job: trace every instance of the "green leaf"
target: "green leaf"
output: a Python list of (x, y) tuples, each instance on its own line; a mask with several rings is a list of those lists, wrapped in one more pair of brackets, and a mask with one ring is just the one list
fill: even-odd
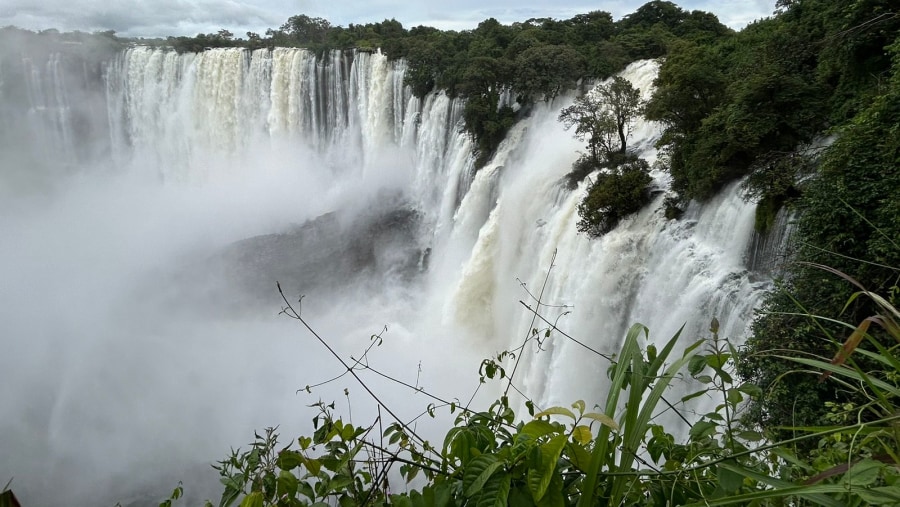
[(287, 450), (282, 450), (279, 454), (277, 461), (277, 466), (283, 470), (292, 470), (301, 466), (305, 462), (305, 457), (301, 454), (299, 452)]
[(350, 441), (353, 437), (355, 433), (355, 429), (351, 424), (347, 424), (341, 429), (340, 436), (343, 441)]
[(620, 429), (618, 424), (614, 420), (608, 416), (604, 414), (596, 413), (586, 413), (581, 416), (584, 418), (591, 419), (601, 423), (602, 424), (617, 431)]
[(537, 504), (538, 507), (565, 507), (565, 502), (562, 491), (563, 489), (563, 482), (560, 474), (554, 474), (547, 492)]
[(571, 443), (567, 443), (568, 457), (572, 462), (573, 465), (581, 471), (584, 472), (590, 464), (590, 455), (584, 447), (570, 442)]
[(511, 488), (508, 500), (509, 502), (509, 507), (534, 507), (535, 504), (529, 492), (520, 486), (521, 487)]
[(412, 500), (408, 496), (396, 494), (391, 496), (390, 494), (391, 504), (397, 507), (413, 507)]
[(319, 459), (308, 459), (304, 458), (304, 464), (309, 472), (313, 475), (318, 476), (321, 470), (322, 464)]
[(738, 387), (740, 391), (755, 399), (761, 398), (763, 393), (761, 388), (753, 384), (745, 383)]
[(310, 483), (305, 481), (298, 484), (298, 492), (303, 495), (310, 499), (312, 502), (316, 497), (315, 491)]
[(353, 478), (343, 475), (337, 475), (331, 479), (328, 483), (328, 487), (329, 491), (334, 492), (340, 492), (346, 489), (347, 486), (353, 484)]
[(235, 489), (231, 487), (226, 485), (225, 490), (222, 494), (222, 498), (219, 502), (219, 507), (227, 507), (233, 503), (242, 492), (240, 489)]
[(708, 389), (703, 389), (701, 390), (687, 395), (681, 398), (681, 402), (683, 403), (690, 400), (701, 396), (705, 394), (710, 390)]
[(496, 470), (504, 465), (504, 462), (499, 460), (498, 456), (491, 454), (483, 454), (476, 457), (470, 461), (464, 472), (463, 481), (464, 494), (468, 497), (472, 497), (479, 492), (491, 476)]
[(727, 400), (734, 408), (743, 401), (743, 396), (739, 390), (733, 388), (727, 390)]
[(857, 488), (852, 491), (869, 505), (886, 505), (884, 504), (896, 505), (900, 500), (900, 487), (896, 486), (883, 486), (885, 487), (863, 488)]
[(732, 494), (738, 491), (743, 486), (743, 477), (729, 468), (720, 466), (719, 465), (717, 475), (718, 481), (727, 494)]
[(690, 430), (689, 433), (691, 437), (695, 441), (714, 434), (716, 430), (717, 424), (706, 420), (701, 420), (694, 424)]
[(421, 493), (415, 490), (409, 491), (409, 496), (412, 503), (413, 507), (428, 507), (423, 496)]
[(476, 503), (476, 507), (506, 507), (508, 503), (507, 501), (511, 485), (511, 476), (506, 473), (494, 475), (484, 486), (483, 490)]
[[(451, 485), (446, 482), (440, 482), (434, 486), (432, 492), (434, 500), (427, 503), (432, 507), (446, 507), (451, 504)], [(426, 500), (429, 498), (426, 494)]]
[(878, 479), (881, 468), (885, 465), (881, 463), (870, 459), (864, 459), (854, 465), (846, 474), (843, 481), (845, 485), (855, 487), (872, 485)]
[(697, 376), (705, 367), (707, 363), (705, 356), (699, 355), (692, 357), (688, 364), (688, 369), (689, 373), (693, 376)]
[(592, 435), (591, 431), (589, 427), (584, 425), (579, 425), (574, 428), (572, 434), (574, 440), (580, 444), (585, 445), (592, 440)]
[(525, 424), (520, 431), (520, 434), (529, 436), (536, 440), (548, 434), (560, 431), (558, 427), (545, 420), (537, 419)]
[(572, 408), (573, 408), (577, 409), (580, 414), (583, 414), (586, 407), (585, 402), (582, 400), (578, 400), (572, 404)]
[(738, 438), (751, 442), (757, 442), (763, 440), (763, 435), (758, 432), (752, 431), (739, 431), (737, 434)]
[(293, 474), (283, 469), (278, 476), (276, 489), (279, 496), (287, 495), (288, 497), (293, 498), (296, 496), (298, 490), (299, 482)]
[(562, 415), (570, 418), (574, 420), (576, 419), (575, 414), (570, 410), (566, 408), (562, 407), (552, 407), (540, 412), (533, 417), (536, 419), (550, 415)]
[(255, 492), (246, 496), (240, 504), (240, 507), (263, 507), (263, 496), (261, 492)]
[(557, 462), (562, 451), (568, 440), (566, 435), (558, 435), (545, 444), (540, 447), (540, 463), (538, 467), (529, 469), (527, 475), (527, 480), (529, 488), (535, 501), (538, 502), (546, 493), (557, 466)]

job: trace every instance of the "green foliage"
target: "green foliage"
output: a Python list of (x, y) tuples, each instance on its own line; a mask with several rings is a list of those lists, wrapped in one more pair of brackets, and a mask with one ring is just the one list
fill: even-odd
[[(847, 330), (838, 323), (809, 318), (805, 315), (841, 316), (845, 321), (858, 322), (877, 312), (878, 308), (868, 299), (851, 299), (853, 288), (840, 279), (808, 264), (827, 264), (855, 279), (863, 281), (867, 289), (877, 294), (891, 294), (900, 279), (900, 247), (896, 238), (900, 237), (896, 191), (900, 186), (900, 146), (897, 129), (900, 122), (900, 85), (895, 68), (890, 88), (877, 98), (838, 134), (838, 138), (822, 155), (818, 173), (803, 186), (803, 195), (795, 204), (801, 214), (797, 224), (798, 262), (789, 279), (767, 298), (763, 312), (753, 325), (753, 337), (748, 343), (749, 358), (742, 373), (766, 389), (767, 399), (754, 408), (752, 420), (766, 426), (822, 425), (827, 414), (824, 401), (853, 401), (851, 393), (837, 385), (825, 383), (801, 374), (783, 374), (791, 369), (781, 357), (794, 350), (826, 358), (833, 355)], [(872, 334), (883, 343), (888, 339), (873, 329)]]
[[(882, 415), (872, 424), (847, 424), (848, 418), (835, 419), (838, 425), (810, 430), (808, 435), (783, 443), (765, 443), (763, 435), (741, 427), (738, 414), (749, 400), (763, 395), (760, 387), (737, 380), (733, 373), (741, 357), (728, 341), (718, 338), (718, 322), (713, 318), (710, 339), (690, 344), (676, 355), (680, 332), (657, 348), (649, 339), (646, 327), (633, 325), (608, 369), (609, 384), (604, 403), (592, 410), (581, 399), (568, 407), (557, 406), (538, 411), (527, 421), (518, 421), (504, 396), (484, 412), (461, 410), (438, 449), (413, 437), (402, 422), (391, 423), (381, 434), (371, 434), (379, 423), (359, 428), (332, 415), (333, 405), (316, 404), (320, 412), (313, 420), (315, 432), (280, 448), (274, 429), (268, 429), (245, 451), (235, 451), (218, 465), (224, 488), (220, 506), (386, 505), (434, 507), (459, 506), (726, 505), (807, 505), (886, 504), (900, 499), (900, 476), (896, 468), (896, 439), (890, 423), (899, 419), (891, 406), (881, 405)], [(676, 411), (698, 398), (718, 399), (716, 407), (693, 421), (684, 420), (690, 428), (685, 439), (680, 441), (655, 421), (662, 403)], [(823, 368), (896, 397), (900, 389), (883, 375), (865, 377), (858, 369), (834, 367), (823, 362), (806, 361), (812, 367)], [(796, 458), (790, 445), (803, 440), (818, 440), (820, 452), (813, 463)], [(665, 398), (671, 385), (689, 376), (701, 389), (674, 402)], [(386, 480), (394, 466), (407, 483), (420, 476), (424, 479), (395, 494)], [(894, 368), (900, 363), (892, 352), (882, 349), (875, 359)], [(900, 314), (888, 304), (883, 313), (900, 318)], [(180, 484), (169, 500), (175, 501), (181, 494)], [(848, 437), (857, 439), (853, 446), (846, 445)], [(495, 377), (501, 370), (494, 369), (487, 377)], [(460, 408), (450, 403), (451, 414)]]
[(576, 99), (574, 104), (562, 110), (558, 119), (568, 129), (575, 127), (575, 137), (586, 142), (589, 152), (577, 160), (567, 178), (570, 188), (574, 188), (585, 176), (598, 169), (608, 169), (599, 173), (588, 189), (588, 193), (578, 207), (579, 220), (577, 229), (595, 239), (610, 231), (624, 218), (640, 210), (650, 199), (649, 185), (652, 180), (647, 162), (627, 153), (627, 140), (632, 130), (634, 121), (644, 106), (639, 92), (624, 78), (616, 75), (609, 83), (598, 86), (593, 92)]
[(610, 232), (623, 219), (643, 208), (650, 201), (650, 193), (648, 187), (652, 180), (649, 174), (649, 166), (645, 160), (636, 158), (621, 164), (607, 172), (600, 172), (588, 189), (588, 193), (578, 207), (579, 221), (577, 225), (578, 231), (586, 233), (590, 237), (595, 238)]
[(536, 45), (522, 51), (516, 58), (515, 63), (516, 67), (514, 82), (514, 88), (521, 96), (547, 100), (551, 100), (563, 91), (573, 86), (585, 73), (585, 66), (583, 58), (576, 50), (571, 47), (562, 45)]
[(627, 140), (633, 129), (634, 121), (643, 109), (643, 102), (640, 95), (640, 90), (634, 88), (629, 81), (617, 75), (609, 83), (598, 86), (595, 90), (576, 99), (573, 105), (563, 109), (557, 120), (562, 122), (567, 130), (575, 126), (575, 138), (587, 142), (591, 160), (597, 165), (618, 153), (625, 154), (627, 149)]

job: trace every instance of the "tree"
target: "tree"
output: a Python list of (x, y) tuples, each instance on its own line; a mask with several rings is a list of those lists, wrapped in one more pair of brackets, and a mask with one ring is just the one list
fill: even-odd
[(643, 102), (640, 95), (640, 90), (634, 88), (629, 81), (619, 76), (615, 76), (610, 83), (598, 87), (593, 93), (578, 98), (573, 105), (563, 109), (558, 118), (565, 126), (567, 130), (574, 126), (576, 138), (587, 141), (592, 161), (598, 165), (602, 162), (602, 157), (609, 159), (616, 153), (625, 153), (627, 148), (627, 139), (632, 132), (634, 121), (643, 108)]
[(572, 47), (560, 45), (536, 45), (521, 52), (516, 59), (516, 75), (515, 90), (526, 97), (543, 98), (547, 100), (551, 100), (564, 90), (574, 87), (578, 79), (584, 76), (585, 65), (581, 56)]
[(319, 43), (324, 43), (331, 25), (328, 20), (321, 18), (312, 18), (306, 15), (296, 15), (291, 17), (280, 28), (281, 32), (285, 33), (295, 42), (300, 44)]

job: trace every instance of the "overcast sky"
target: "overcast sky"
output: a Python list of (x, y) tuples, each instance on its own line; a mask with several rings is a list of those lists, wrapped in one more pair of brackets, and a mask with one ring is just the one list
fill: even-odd
[[(267, 28), (277, 28), (292, 15), (301, 14), (325, 18), (336, 25), (375, 22), (391, 18), (397, 19), (406, 27), (424, 25), (447, 29), (472, 29), (482, 20), (493, 17), (505, 24), (537, 17), (566, 19), (578, 14), (600, 9), (611, 12), (616, 19), (632, 12), (648, 0), (489, 0), (162, 0), (0, 0), (0, 26), (12, 25), (33, 30), (56, 28), (64, 31), (77, 30), (87, 31), (114, 30), (120, 35), (145, 37), (207, 33), (226, 28), (242, 38), (247, 31), (264, 33)], [(752, 20), (771, 15), (776, 0), (683, 0), (675, 2), (687, 10), (699, 9), (716, 13), (722, 22), (734, 28), (741, 28)]]

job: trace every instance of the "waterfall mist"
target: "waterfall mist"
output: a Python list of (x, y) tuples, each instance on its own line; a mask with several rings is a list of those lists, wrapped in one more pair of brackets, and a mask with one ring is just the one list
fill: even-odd
[[(307, 50), (213, 50), (197, 55), (136, 47), (102, 61), (83, 86), (71, 84), (77, 72), (55, 72), (65, 57), (5, 51), (0, 62), (0, 104), (10, 104), (25, 92), (25, 107), (2, 109), (3, 135), (26, 123), (29, 133), (6, 141), (0, 185), (0, 280), (0, 328), (4, 337), (0, 366), (7, 387), (0, 391), (0, 483), (10, 477), (24, 505), (77, 505), (154, 500), (185, 477), (188, 494), (215, 495), (215, 474), (207, 466), (266, 426), (280, 425), (286, 439), (307, 427), (318, 399), (346, 406), (343, 389), (348, 387), (356, 425), (374, 421), (375, 405), (349, 377), (306, 394), (305, 387), (343, 373), (311, 336), (282, 315), (276, 279), (294, 301), (302, 295), (302, 315), (346, 357), (359, 355), (385, 326), (384, 343), (369, 356), (371, 366), (448, 399), (467, 399), (476, 387), (479, 360), (519, 344), (531, 329), (531, 315), (517, 302), (544, 290), (543, 303), (568, 306), (559, 326), (597, 349), (614, 353), (629, 324), (642, 321), (662, 341), (687, 322), (685, 344), (701, 336), (713, 315), (722, 322), (722, 334), (741, 339), (766, 280), (745, 267), (754, 214), (735, 185), (704, 206), (693, 205), (680, 222), (665, 221), (658, 201), (597, 242), (575, 234), (576, 207), (586, 187), (567, 191), (562, 180), (582, 146), (555, 119), (572, 97), (540, 105), (513, 129), (488, 166), (474, 172), (471, 141), (460, 130), (462, 103), (437, 92), (419, 101), (403, 85), (404, 64), (378, 54), (334, 52), (320, 60)], [(538, 405), (600, 402), (607, 365), (555, 334), (536, 352), (528, 348), (515, 380)], [(416, 417), (430, 401), (370, 375), (365, 378), (404, 417)], [(654, 62), (637, 62), (624, 73), (647, 96), (657, 67)], [(640, 123), (632, 143), (652, 162), (656, 125)], [(654, 172), (658, 187), (666, 187), (666, 175)], [(45, 89), (66, 91), (42, 100)]]

